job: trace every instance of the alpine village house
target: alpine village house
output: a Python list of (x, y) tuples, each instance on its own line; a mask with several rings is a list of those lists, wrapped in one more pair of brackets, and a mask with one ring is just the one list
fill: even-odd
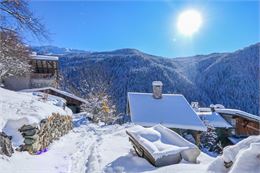
[(30, 64), (32, 69), (31, 72), (25, 74), (25, 75), (17, 77), (10, 77), (4, 80), (4, 87), (11, 90), (17, 91), (37, 93), (45, 93), (45, 95), (54, 96), (61, 98), (67, 103), (63, 103), (70, 108), (73, 113), (80, 113), (80, 105), (85, 103), (85, 100), (70, 93), (57, 89), (59, 80), (59, 56), (42, 55), (38, 55), (34, 52), (30, 57)]

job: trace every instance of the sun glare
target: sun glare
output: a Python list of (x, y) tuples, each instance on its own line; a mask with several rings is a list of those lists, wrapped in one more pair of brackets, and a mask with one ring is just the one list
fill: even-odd
[(202, 18), (200, 12), (199, 12), (195, 10), (185, 10), (187, 11), (183, 11), (178, 17), (177, 26), (180, 33), (186, 36), (191, 36), (196, 32), (198, 31), (201, 26), (202, 22)]

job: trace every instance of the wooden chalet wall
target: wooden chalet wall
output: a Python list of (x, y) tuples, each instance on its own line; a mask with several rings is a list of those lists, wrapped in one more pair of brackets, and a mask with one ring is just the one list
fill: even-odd
[(236, 117), (236, 126), (235, 131), (236, 129), (236, 135), (239, 136), (244, 136), (255, 135), (259, 135), (260, 133), (260, 122), (250, 120), (240, 117)]

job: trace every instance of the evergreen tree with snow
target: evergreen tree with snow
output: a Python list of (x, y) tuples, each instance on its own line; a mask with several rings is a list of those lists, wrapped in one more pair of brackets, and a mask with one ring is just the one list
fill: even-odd
[(204, 121), (204, 123), (206, 126), (207, 127), (207, 131), (202, 133), (200, 139), (200, 148), (204, 151), (208, 153), (216, 155), (220, 153), (221, 153), (223, 148), (216, 132), (216, 131), (215, 127), (206, 121)]

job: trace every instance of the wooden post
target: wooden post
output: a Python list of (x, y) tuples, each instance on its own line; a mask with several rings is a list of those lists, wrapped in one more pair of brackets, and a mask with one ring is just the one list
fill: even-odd
[(194, 134), (197, 147), (200, 143), (200, 139), (201, 133), (199, 131), (195, 131)]

